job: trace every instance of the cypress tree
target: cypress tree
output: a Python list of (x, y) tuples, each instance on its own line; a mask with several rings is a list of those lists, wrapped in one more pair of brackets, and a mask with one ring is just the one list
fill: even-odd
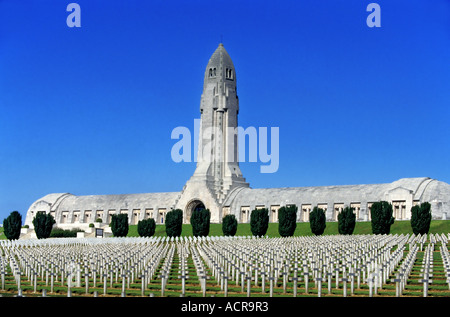
[(251, 231), (254, 236), (264, 236), (266, 233), (268, 228), (269, 218), (269, 212), (267, 208), (261, 208), (263, 209), (258, 209), (252, 210), (250, 217), (250, 221)]
[(372, 204), (370, 212), (371, 212), (371, 216), (372, 234), (389, 234), (391, 225), (394, 223), (395, 219), (392, 215), (393, 215), (393, 209), (391, 204), (386, 201), (379, 201), (381, 202), (376, 202)]
[(110, 224), (112, 232), (115, 237), (126, 237), (128, 233), (129, 228), (128, 223), (128, 215), (126, 214), (120, 214), (116, 215), (112, 215), (111, 224)]
[(297, 211), (298, 209), (296, 205), (291, 205), (287, 206), (282, 206), (278, 211), (278, 231), (280, 235), (280, 236), (285, 237), (293, 236), (294, 232), (295, 232), (296, 226)]
[(344, 210), (339, 213), (338, 218), (338, 230), (340, 234), (349, 235), (353, 234), (356, 222), (356, 216), (354, 213), (354, 207), (350, 207), (346, 206)]
[(310, 227), (313, 234), (318, 235), (322, 235), (326, 227), (326, 218), (325, 213), (323, 209), (316, 206), (310, 214)]
[(432, 217), (431, 206), (429, 202), (424, 202), (419, 205), (413, 206), (411, 209), (411, 226), (414, 234), (428, 234)]
[(47, 214), (43, 211), (38, 211), (32, 222), (34, 227), (35, 232), (38, 239), (44, 239), (50, 237), (50, 236), (53, 226), (56, 222), (51, 214)]
[(156, 226), (155, 220), (153, 218), (149, 218), (147, 219), (141, 220), (138, 222), (137, 229), (139, 236), (144, 237), (151, 237), (154, 235)]
[(237, 220), (235, 216), (231, 214), (230, 214), (223, 217), (222, 224), (222, 231), (225, 237), (226, 236), (233, 236), (236, 234), (238, 225)]
[(193, 211), (190, 220), (191, 226), (192, 224), (193, 235), (197, 237), (202, 236), (208, 236), (210, 227), (210, 213), (209, 209), (199, 209)]
[(4, 233), (8, 240), (14, 240), (19, 239), (20, 235), (21, 228), (22, 222), (22, 217), (18, 211), (14, 211), (3, 221)]
[(178, 209), (176, 209), (169, 211), (166, 215), (166, 220), (165, 224), (166, 228), (166, 235), (169, 237), (176, 237), (180, 236), (182, 231), (183, 215), (182, 210)]

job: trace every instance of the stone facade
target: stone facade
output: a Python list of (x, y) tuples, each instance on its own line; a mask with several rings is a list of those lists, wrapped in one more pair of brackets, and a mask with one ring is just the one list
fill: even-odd
[(211, 210), (211, 223), (219, 223), (226, 214), (234, 214), (240, 223), (249, 222), (251, 209), (260, 208), (268, 208), (270, 212), (270, 222), (276, 222), (278, 209), (282, 206), (293, 204), (298, 206), (297, 222), (309, 222), (309, 214), (316, 205), (326, 210), (327, 221), (337, 221), (337, 215), (346, 206), (354, 207), (358, 222), (370, 220), (370, 207), (373, 202), (384, 200), (391, 202), (394, 209), (394, 217), (398, 220), (408, 220), (411, 216), (410, 210), (413, 205), (426, 201), (430, 202), (432, 206), (433, 219), (446, 219), (450, 212), (450, 185), (430, 178), (406, 178), (385, 184), (252, 189), (243, 177), (238, 162), (238, 144), (236, 135), (228, 133), (228, 129), (236, 131), (238, 124), (239, 102), (236, 87), (236, 73), (232, 60), (221, 43), (211, 57), (206, 68), (200, 106), (201, 117), (196, 170), (180, 192), (137, 194), (77, 196), (68, 193), (50, 194), (38, 200), (31, 205), (27, 213), (25, 223), (31, 227), (34, 216), (40, 210), (53, 215), (58, 227), (86, 227), (100, 217), (102, 223), (109, 223), (113, 214), (127, 213), (130, 224), (135, 224), (142, 219), (153, 218), (158, 223), (164, 223), (166, 213), (172, 209), (182, 209), (185, 223), (189, 223), (190, 216), (195, 208), (204, 207)]

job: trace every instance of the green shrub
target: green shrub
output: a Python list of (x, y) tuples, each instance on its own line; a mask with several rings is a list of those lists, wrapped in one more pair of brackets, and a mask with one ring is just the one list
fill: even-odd
[(176, 209), (169, 211), (166, 215), (165, 225), (166, 229), (166, 235), (169, 237), (176, 237), (181, 236), (183, 219), (183, 215), (182, 210), (178, 209)]
[(266, 208), (262, 208), (260, 209), (255, 209), (251, 211), (250, 218), (250, 227), (251, 231), (254, 236), (264, 236), (266, 233), (268, 228), (269, 218), (269, 210)]
[(128, 215), (126, 214), (120, 214), (116, 215), (112, 215), (111, 224), (110, 224), (112, 232), (115, 237), (125, 237), (127, 236), (129, 227), (128, 222)]
[(310, 224), (311, 232), (316, 235), (322, 235), (326, 227), (326, 217), (325, 213), (323, 209), (316, 206), (310, 214)]
[(43, 211), (38, 211), (32, 222), (34, 227), (35, 232), (38, 239), (44, 239), (49, 237), (51, 233), (53, 226), (56, 222), (51, 214), (47, 214)]
[(89, 228), (92, 228), (96, 226), (92, 223), (90, 223), (89, 226)]
[(4, 233), (8, 240), (14, 240), (19, 239), (21, 231), (22, 219), (22, 217), (18, 211), (14, 211), (3, 221)]
[(222, 222), (222, 231), (225, 237), (226, 236), (233, 236), (236, 234), (238, 225), (237, 220), (235, 216), (231, 214), (230, 214), (223, 217)]
[(414, 234), (418, 235), (419, 234), (428, 234), (430, 227), (432, 217), (431, 206), (429, 202), (424, 202), (419, 205), (413, 206), (411, 209), (411, 226)]
[(149, 218), (149, 219), (140, 220), (137, 225), (137, 229), (139, 236), (144, 237), (150, 237), (154, 235), (155, 234), (156, 224), (154, 219), (153, 218)]
[(211, 216), (209, 209), (199, 209), (193, 211), (190, 220), (190, 222), (192, 226), (193, 235), (197, 237), (202, 236), (207, 236), (209, 235), (210, 223), (210, 214)]
[(297, 215), (297, 211), (298, 209), (296, 205), (291, 205), (287, 206), (282, 206), (278, 211), (278, 231), (281, 237), (286, 237), (293, 236), (294, 233), (297, 225), (296, 221)]
[(354, 234), (353, 233), (356, 222), (356, 216), (354, 213), (354, 209), (356, 208), (346, 206), (343, 211), (340, 212), (338, 216), (338, 230), (339, 234), (348, 235)]
[(392, 205), (386, 201), (381, 201), (373, 203), (370, 210), (371, 214), (371, 218), (372, 232), (374, 234), (389, 234), (391, 225), (394, 223), (395, 219), (396, 218), (392, 217), (393, 211)]
[(64, 229), (55, 227), (52, 230), (49, 237), (54, 238), (70, 238), (77, 237), (77, 232), (84, 232), (84, 230), (78, 228), (68, 229)]

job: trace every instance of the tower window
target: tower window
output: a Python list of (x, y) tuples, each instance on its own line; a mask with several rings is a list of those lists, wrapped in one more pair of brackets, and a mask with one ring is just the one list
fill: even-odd
[(216, 68), (210, 68), (209, 71), (209, 77), (216, 77)]
[(226, 68), (226, 79), (234, 80), (233, 79), (233, 70), (230, 68)]

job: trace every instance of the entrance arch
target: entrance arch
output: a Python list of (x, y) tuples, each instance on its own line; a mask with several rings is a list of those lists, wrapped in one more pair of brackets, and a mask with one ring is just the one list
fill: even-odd
[(206, 209), (206, 208), (203, 202), (199, 199), (194, 199), (190, 201), (186, 206), (184, 214), (186, 215), (185, 222), (186, 223), (190, 223), (190, 219), (193, 212), (193, 211), (198, 210)]

